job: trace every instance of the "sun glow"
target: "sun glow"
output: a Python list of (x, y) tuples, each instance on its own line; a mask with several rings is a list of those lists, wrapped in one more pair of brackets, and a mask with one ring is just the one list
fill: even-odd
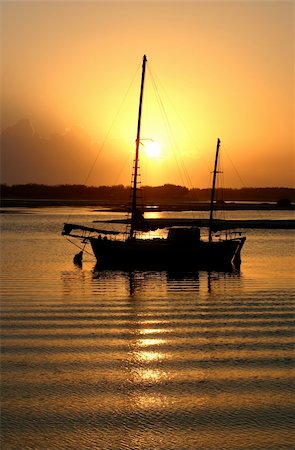
[(151, 140), (144, 142), (144, 149), (147, 156), (151, 158), (156, 158), (160, 155), (161, 151), (161, 147), (159, 143), (155, 141)]

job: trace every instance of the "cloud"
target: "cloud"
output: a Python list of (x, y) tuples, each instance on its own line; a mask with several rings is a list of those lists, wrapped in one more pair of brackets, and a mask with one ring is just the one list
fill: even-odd
[(67, 128), (62, 134), (54, 133), (47, 139), (43, 138), (35, 131), (33, 126), (29, 119), (23, 118), (14, 125), (8, 127), (1, 132), (1, 182), (9, 184), (36, 183), (53, 184), (76, 183), (80, 184), (84, 182), (93, 161), (98, 150), (97, 145), (92, 142), (82, 127), (75, 126), (71, 128)]

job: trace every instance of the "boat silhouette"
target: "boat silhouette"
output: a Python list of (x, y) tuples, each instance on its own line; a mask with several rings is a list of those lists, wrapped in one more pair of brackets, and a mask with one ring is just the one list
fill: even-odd
[(216, 153), (215, 157), (211, 195), (209, 224), (207, 238), (201, 238), (200, 228), (193, 224), (189, 226), (174, 226), (168, 227), (167, 237), (163, 238), (155, 237), (149, 237), (148, 233), (158, 227), (151, 222), (145, 219), (143, 211), (138, 202), (138, 190), (139, 149), (141, 141), (140, 132), (146, 67), (147, 59), (144, 54), (142, 66), (135, 153), (131, 190), (131, 206), (130, 211), (131, 217), (127, 224), (129, 228), (124, 235), (120, 232), (103, 230), (75, 224), (65, 223), (62, 233), (63, 235), (81, 239), (83, 243), (89, 242), (91, 246), (99, 267), (104, 268), (129, 270), (136, 269), (145, 269), (156, 270), (160, 269), (203, 270), (229, 270), (239, 268), (241, 261), (241, 251), (246, 238), (239, 233), (227, 232), (223, 236), (219, 233), (217, 238), (218, 222), (214, 220), (215, 191), (220, 144), (220, 138), (217, 139)]

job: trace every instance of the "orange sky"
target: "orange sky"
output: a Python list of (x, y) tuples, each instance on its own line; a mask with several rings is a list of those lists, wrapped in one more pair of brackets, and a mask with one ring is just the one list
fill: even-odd
[[(136, 131), (141, 62), (144, 52), (149, 59), (143, 112), (142, 137), (160, 142), (161, 152), (158, 158), (149, 158), (142, 154), (141, 163), (142, 183), (153, 185), (168, 183), (185, 184), (189, 187), (208, 187), (217, 137), (221, 138), (223, 153), (224, 187), (277, 186), (294, 187), (294, 3), (290, 1), (143, 1), (122, 1), (106, 2), (95, 1), (85, 2), (67, 1), (1, 2), (2, 31), (1, 74), (2, 182), (12, 183), (41, 182), (48, 183), (129, 184)], [(156, 81), (159, 95), (166, 110), (163, 114), (156, 99), (150, 72)], [(97, 164), (89, 172), (98, 153)]]

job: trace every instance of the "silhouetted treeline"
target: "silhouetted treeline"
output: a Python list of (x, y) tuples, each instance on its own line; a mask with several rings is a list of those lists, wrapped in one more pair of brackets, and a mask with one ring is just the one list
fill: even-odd
[[(10, 186), (3, 184), (1, 187), (1, 197), (5, 199), (37, 199), (82, 200), (95, 200), (101, 202), (127, 202), (130, 197), (130, 187), (121, 185), (111, 186), (103, 186), (67, 185), (58, 185), (54, 186), (39, 184), (14, 185)], [(217, 199), (227, 201), (276, 202), (281, 199), (287, 199), (295, 203), (295, 189), (291, 188), (282, 188), (272, 187), (270, 188), (248, 188), (234, 189), (228, 188), (222, 189), (217, 189)], [(142, 191), (143, 197), (146, 202), (177, 201), (198, 201), (202, 202), (210, 200), (211, 189), (188, 188), (171, 184), (164, 184), (166, 185), (153, 187), (147, 186), (142, 187)]]
[[(221, 199), (225, 201), (242, 201), (265, 202), (276, 202), (281, 199), (289, 199), (291, 202), (295, 202), (295, 189), (293, 188), (276, 187), (256, 188), (251, 187), (249, 188), (245, 188), (235, 189), (229, 188), (217, 189), (217, 193), (216, 197)], [(202, 189), (194, 188), (189, 191), (191, 196), (199, 201), (208, 201), (210, 197), (211, 193), (211, 189)]]

